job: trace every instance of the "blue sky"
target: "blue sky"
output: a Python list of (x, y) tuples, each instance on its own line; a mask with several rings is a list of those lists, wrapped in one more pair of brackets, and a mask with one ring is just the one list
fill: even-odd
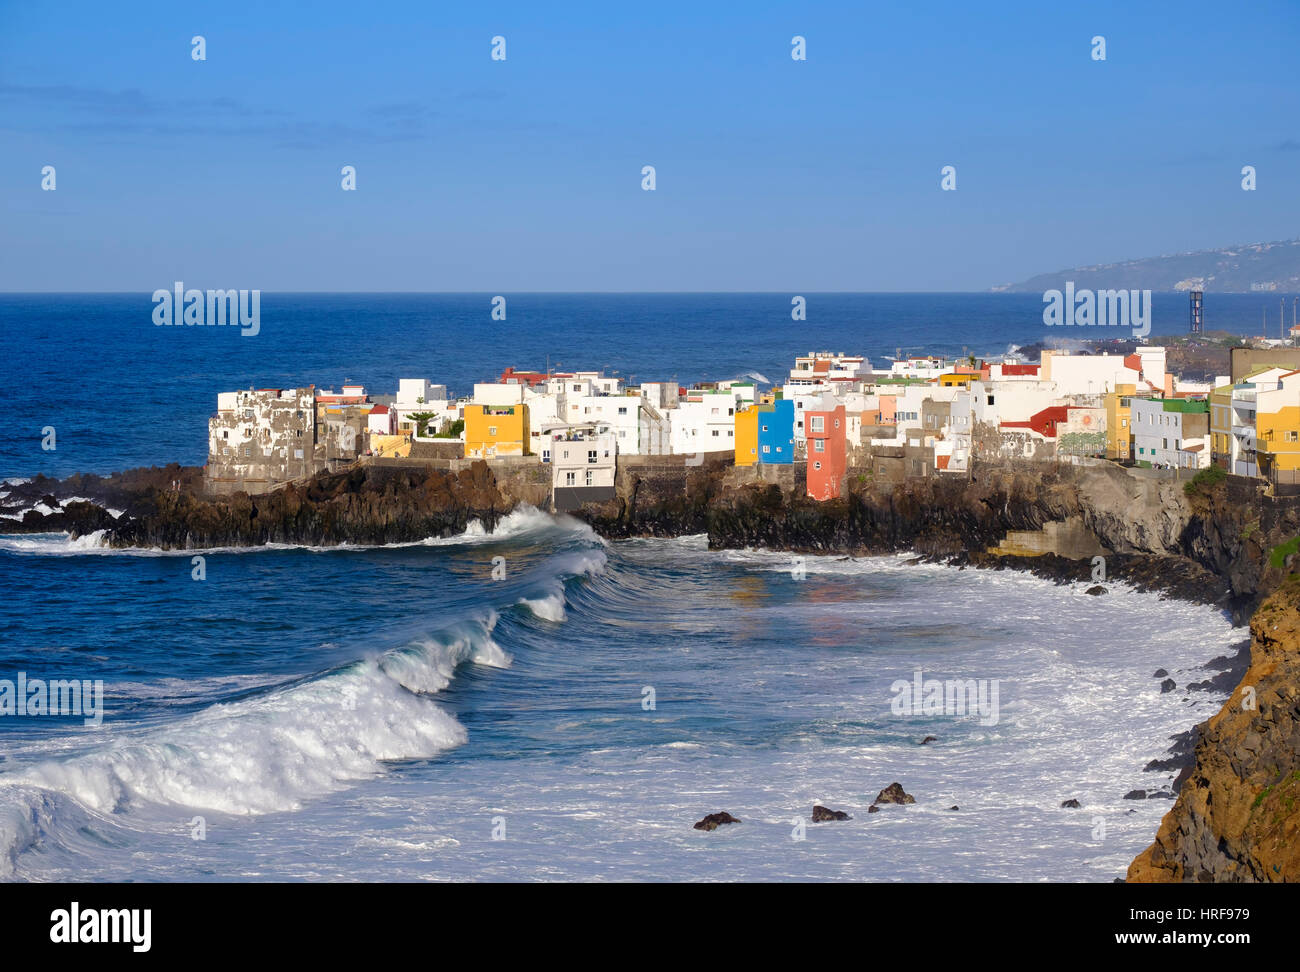
[[(784, 4), (127, 3), (0, 3), (0, 291), (145, 290), (171, 285), (297, 290), (516, 291), (839, 291), (976, 290), (1069, 266), (1295, 236), (1300, 226), (1300, 2)], [(939, 190), (941, 166), (957, 166), (957, 192)], [(357, 192), (340, 190), (342, 165), (357, 166)], [(1259, 189), (1242, 192), (1240, 168), (1256, 165)], [(41, 191), (41, 166), (56, 166), (57, 191)], [(789, 58), (793, 35), (807, 37), (807, 61)], [(1090, 38), (1106, 36), (1107, 61), (1090, 59)], [(190, 59), (192, 35), (206, 37), (207, 61)], [(657, 190), (641, 190), (641, 166), (656, 166)], [(506, 37), (507, 61), (490, 59), (491, 37)]]

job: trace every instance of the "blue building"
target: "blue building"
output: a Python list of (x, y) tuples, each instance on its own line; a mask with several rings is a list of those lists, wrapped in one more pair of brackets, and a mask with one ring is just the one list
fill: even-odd
[(758, 461), (767, 464), (792, 464), (794, 459), (794, 401), (781, 399), (776, 401), (770, 406), (761, 407), (757, 415), (758, 425)]

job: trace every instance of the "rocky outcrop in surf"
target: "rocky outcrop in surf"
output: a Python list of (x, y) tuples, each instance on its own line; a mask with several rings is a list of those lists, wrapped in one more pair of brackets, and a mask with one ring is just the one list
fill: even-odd
[(693, 829), (705, 831), (712, 831), (717, 830), (719, 826), (723, 825), (740, 823), (743, 822), (726, 811), (708, 814), (693, 825)]

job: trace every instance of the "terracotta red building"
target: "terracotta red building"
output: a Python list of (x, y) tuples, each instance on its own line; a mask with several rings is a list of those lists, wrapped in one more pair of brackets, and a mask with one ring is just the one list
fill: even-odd
[(829, 411), (806, 411), (804, 417), (807, 446), (807, 495), (819, 501), (840, 497), (846, 470), (847, 458), (847, 420), (845, 407), (841, 405)]

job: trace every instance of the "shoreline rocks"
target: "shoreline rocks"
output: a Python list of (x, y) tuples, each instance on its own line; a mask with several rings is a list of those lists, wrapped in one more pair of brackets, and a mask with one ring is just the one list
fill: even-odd
[(812, 820), (814, 823), (834, 821), (842, 821), (852, 819), (850, 815), (846, 812), (833, 810), (821, 805), (814, 805), (812, 811)]
[(730, 824), (734, 824), (743, 822), (726, 811), (709, 814), (693, 825), (693, 829), (704, 831), (714, 831), (720, 826)]
[(880, 791), (871, 806), (875, 807), (880, 804), (890, 804), (901, 805), (912, 804), (916, 802), (913, 796), (905, 792), (900, 783), (895, 782)]

